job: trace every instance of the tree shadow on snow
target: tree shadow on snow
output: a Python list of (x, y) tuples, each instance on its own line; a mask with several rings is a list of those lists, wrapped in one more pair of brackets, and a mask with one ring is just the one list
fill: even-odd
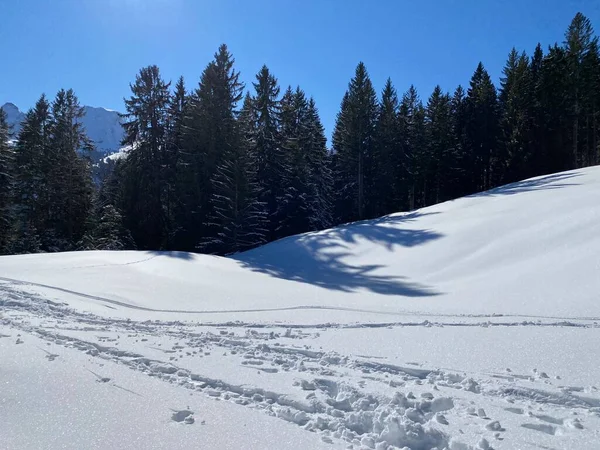
[[(413, 297), (422, 297), (440, 294), (427, 286), (412, 282), (399, 275), (383, 275), (376, 272), (387, 267), (383, 264), (350, 264), (344, 260), (348, 257), (361, 257), (352, 246), (359, 241), (367, 241), (381, 245), (390, 252), (399, 247), (415, 247), (443, 237), (442, 234), (430, 230), (401, 228), (402, 224), (433, 213), (412, 212), (407, 214), (387, 216), (379, 219), (344, 225), (330, 230), (287, 238), (254, 250), (231, 256), (244, 267), (279, 278), (301, 282), (337, 291), (352, 292), (363, 289), (380, 294)], [(365, 260), (377, 261), (377, 254), (365, 255)], [(403, 258), (402, 252), (398, 251), (397, 258)]]
[(482, 197), (487, 196), (510, 195), (526, 192), (542, 190), (548, 190), (559, 189), (571, 186), (576, 186), (576, 183), (562, 183), (566, 180), (581, 176), (581, 174), (576, 172), (571, 172), (569, 173), (560, 173), (543, 176), (532, 180), (527, 180), (513, 183), (486, 191), (470, 195), (469, 197)]
[(145, 252), (155, 256), (163, 256), (178, 259), (190, 261), (196, 258), (196, 254), (192, 253), (180, 251), (161, 251), (149, 250)]

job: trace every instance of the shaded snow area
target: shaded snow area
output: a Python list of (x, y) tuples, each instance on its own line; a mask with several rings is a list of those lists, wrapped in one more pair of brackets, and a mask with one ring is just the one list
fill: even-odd
[(425, 209), (288, 238), (231, 258), (182, 253), (138, 252), (90, 252), (0, 257), (0, 448), (17, 449), (191, 449), (310, 449), (324, 448), (442, 450), (531, 449), (598, 449), (600, 440), (600, 276), (600, 168), (591, 168), (537, 178)]

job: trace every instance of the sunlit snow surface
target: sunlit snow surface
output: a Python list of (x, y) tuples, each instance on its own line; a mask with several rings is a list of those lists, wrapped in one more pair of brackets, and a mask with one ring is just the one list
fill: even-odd
[(600, 435), (600, 300), (600, 169), (591, 168), (537, 178), (428, 208), (289, 238), (231, 258), (181, 253), (124, 252), (91, 252), (0, 257), (0, 448), (21, 449), (54, 448), (210, 448), (303, 449), (318, 448), (501, 449), (599, 449)]

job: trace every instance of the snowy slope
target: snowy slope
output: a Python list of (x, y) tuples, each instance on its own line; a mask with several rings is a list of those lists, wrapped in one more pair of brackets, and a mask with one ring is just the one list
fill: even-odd
[[(290, 426), (305, 433), (287, 445), (256, 430), (239, 429), (229, 437), (243, 448), (311, 448), (322, 445), (359, 448), (464, 449), (597, 449), (600, 436), (600, 345), (600, 276), (600, 236), (597, 229), (600, 216), (600, 167), (536, 178), (424, 209), (285, 239), (231, 258), (182, 253), (138, 252), (92, 252), (0, 257), (0, 335), (0, 350), (12, 358), (8, 372), (0, 370), (0, 383), (21, 381), (23, 392), (40, 387), (21, 380), (50, 366), (64, 365), (64, 372), (44, 374), (58, 387), (62, 379), (98, 387), (95, 374), (118, 372), (111, 381), (134, 392), (156, 391), (158, 396), (191, 395), (200, 406), (173, 404), (168, 407), (195, 410), (195, 424), (173, 423), (157, 403), (119, 406), (127, 418), (137, 406), (147, 411), (148, 420), (138, 426), (139, 433), (164, 418), (164, 426), (179, 426), (174, 448), (186, 448), (197, 435), (199, 408), (207, 415), (232, 414), (249, 421), (274, 420), (285, 434)], [(0, 436), (11, 430), (13, 448), (32, 448), (32, 439), (45, 440), (45, 434), (28, 435), (17, 418), (24, 414), (0, 387), (0, 401), (13, 405), (0, 414)], [(119, 426), (109, 419), (110, 410), (97, 396), (86, 404), (105, 426), (119, 434)], [(214, 439), (202, 448), (229, 448), (218, 436), (230, 425), (207, 422)], [(143, 440), (121, 442), (122, 448), (148, 448)], [(47, 448), (61, 448), (50, 440)]]
[[(118, 112), (99, 107), (83, 106), (85, 115), (82, 119), (82, 123), (85, 128), (88, 135), (95, 145), (97, 150), (100, 154), (111, 153), (119, 150), (123, 136), (123, 130)], [(17, 135), (20, 130), (20, 125), (26, 115), (18, 109), (18, 107), (11, 103), (6, 103), (2, 107), (7, 114), (8, 123), (13, 127), (14, 134)]]

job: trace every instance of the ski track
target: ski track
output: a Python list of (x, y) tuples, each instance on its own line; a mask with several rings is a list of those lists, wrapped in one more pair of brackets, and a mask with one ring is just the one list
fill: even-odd
[[(414, 362), (404, 366), (386, 363), (369, 356), (349, 356), (312, 348), (305, 342), (325, 328), (416, 326), (569, 326), (589, 328), (598, 324), (578, 323), (573, 318), (547, 323), (526, 321), (518, 322), (403, 322), (343, 325), (339, 324), (302, 325), (226, 323), (218, 324), (193, 324), (177, 322), (114, 320), (76, 311), (67, 306), (14, 288), (24, 284), (44, 287), (122, 306), (154, 311), (150, 309), (54, 287), (4, 278), (0, 279), (13, 284), (0, 284), (0, 324), (23, 333), (29, 333), (56, 345), (79, 350), (93, 357), (125, 366), (187, 389), (202, 392), (212, 398), (259, 410), (320, 434), (323, 442), (344, 441), (352, 448), (386, 449), (390, 445), (418, 450), (442, 449), (467, 450), (492, 447), (472, 447), (461, 442), (460, 433), (447, 426), (458, 416), (471, 416), (481, 421), (481, 428), (494, 436), (500, 443), (505, 427), (477, 407), (478, 399), (485, 398), (503, 404), (505, 410), (522, 419), (520, 428), (550, 436), (560, 436), (567, 432), (577, 432), (585, 428), (578, 416), (568, 415), (578, 411), (600, 418), (600, 397), (592, 393), (581, 394), (582, 388), (553, 385), (546, 377), (514, 374), (470, 374), (442, 369), (427, 369)], [(223, 361), (274, 378), (264, 379), (263, 385), (241, 384), (207, 375), (185, 367), (183, 357), (208, 357), (223, 354)], [(263, 387), (273, 379), (288, 373), (295, 375), (293, 385), (285, 392)], [(193, 411), (172, 411), (172, 421), (194, 424)], [(96, 380), (135, 395), (143, 395), (119, 386), (116, 381), (88, 370)], [(530, 412), (545, 406), (561, 411), (561, 416)], [(171, 348), (153, 346), (151, 341), (159, 338), (173, 341)], [(39, 348), (50, 363), (62, 355)], [(147, 356), (139, 348), (149, 350), (154, 356)], [(283, 345), (282, 339), (288, 339), (291, 344)], [(354, 311), (347, 308), (330, 308)], [(165, 358), (156, 357), (157, 352)]]
[[(136, 310), (161, 313), (206, 314), (251, 313), (305, 310), (339, 311), (376, 314), (391, 316), (411, 316), (452, 318), (456, 319), (465, 318), (497, 319), (503, 317), (542, 320), (554, 320), (558, 322), (535, 322), (528, 320), (509, 322), (490, 322), (471, 323), (429, 321), (413, 322), (389, 322), (343, 325), (328, 323), (314, 325), (298, 324), (286, 325), (295, 328), (309, 327), (310, 328), (343, 326), (356, 327), (369, 327), (374, 328), (392, 326), (497, 326), (561, 326), (584, 327), (600, 327), (600, 317), (572, 317), (541, 315), (531, 315), (499, 313), (487, 314), (452, 314), (419, 312), (413, 311), (394, 312), (355, 308), (311, 305), (300, 305), (288, 307), (274, 308), (219, 310), (196, 310), (156, 309), (145, 307), (100, 296), (92, 295), (56, 286), (4, 277), (0, 277), (0, 281), (16, 285), (40, 287), (81, 297)], [(100, 267), (116, 265), (130, 265), (144, 262), (157, 257), (153, 256), (146, 259), (127, 263), (84, 267)], [(275, 324), (256, 324), (240, 322), (240, 326), (269, 327), (279, 325)], [(592, 322), (591, 324), (577, 323), (578, 322)]]

